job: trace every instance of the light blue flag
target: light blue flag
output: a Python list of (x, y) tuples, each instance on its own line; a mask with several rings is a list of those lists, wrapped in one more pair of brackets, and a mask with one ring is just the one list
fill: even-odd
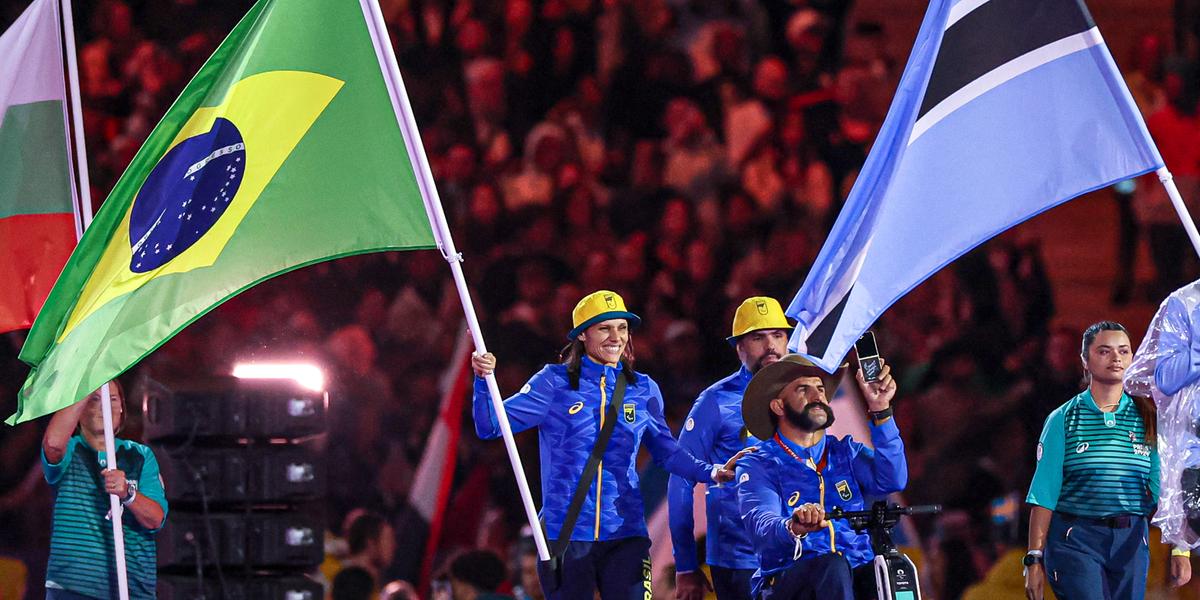
[(896, 300), (954, 259), (1006, 229), (1074, 197), (1162, 167), (1162, 160), (1099, 32), (1081, 0), (932, 0), (885, 122), (840, 215), (804, 283), (785, 313), (798, 321), (789, 346), (831, 373), (859, 337)]

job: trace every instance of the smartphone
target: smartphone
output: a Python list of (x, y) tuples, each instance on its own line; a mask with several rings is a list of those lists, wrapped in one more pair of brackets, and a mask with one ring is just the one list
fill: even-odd
[(864, 377), (867, 382), (873, 382), (878, 381), (882, 368), (875, 337), (872, 331), (867, 331), (862, 336), (855, 344), (855, 348)]

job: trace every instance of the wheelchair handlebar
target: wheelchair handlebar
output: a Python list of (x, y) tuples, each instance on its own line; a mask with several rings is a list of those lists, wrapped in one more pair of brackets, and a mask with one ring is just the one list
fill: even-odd
[(903, 506), (892, 504), (880, 507), (878, 502), (875, 507), (867, 510), (851, 511), (846, 511), (837, 506), (827, 513), (827, 518), (838, 519), (870, 519), (876, 516), (883, 517), (889, 520), (896, 519), (905, 515), (922, 515), (937, 514), (942, 511), (942, 504)]

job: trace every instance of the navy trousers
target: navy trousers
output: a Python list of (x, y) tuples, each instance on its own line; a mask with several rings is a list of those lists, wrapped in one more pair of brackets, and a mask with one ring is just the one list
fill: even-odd
[(856, 600), (877, 600), (878, 596), (876, 585), (876, 578), (873, 561), (852, 569), (854, 591)]
[(1097, 520), (1065, 517), (1057, 512), (1052, 515), (1046, 543), (1044, 561), (1046, 575), (1051, 588), (1060, 600), (1143, 600), (1145, 594), (1149, 555), (1146, 518), (1134, 517), (1129, 527), (1115, 528)]
[(718, 600), (751, 600), (751, 579), (754, 569), (732, 569), (710, 565), (713, 587)]
[(756, 600), (854, 600), (853, 578), (850, 565), (841, 554), (828, 553), (818, 555), (802, 557), (786, 570), (767, 577), (763, 582)]
[(652, 600), (651, 569), (649, 554), (650, 540), (644, 537), (633, 537), (624, 539), (595, 542), (570, 542), (564, 554), (559, 572), (555, 573), (544, 563), (539, 562), (538, 575), (547, 600), (591, 600), (598, 589), (601, 600)]

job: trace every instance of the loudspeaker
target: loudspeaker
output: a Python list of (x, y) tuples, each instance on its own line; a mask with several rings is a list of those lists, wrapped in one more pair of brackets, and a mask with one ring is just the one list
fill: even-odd
[(326, 431), (327, 395), (304, 388), (289, 380), (262, 380), (214, 377), (202, 380), (145, 386), (143, 401), (145, 438), (152, 440), (171, 510), (165, 526), (157, 535), (157, 561), (161, 574), (158, 597), (190, 600), (208, 598), (303, 600), (323, 600), (322, 586), (302, 576), (324, 560), (324, 520), (319, 506), (325, 494), (326, 474), (318, 436)]
[(205, 499), (211, 504), (250, 502), (258, 504), (281, 504), (310, 501), (321, 498), (325, 492), (325, 476), (324, 461), (313, 448), (302, 445), (255, 445), (224, 448), (192, 448), (163, 455), (159, 462), (169, 502), (198, 503)]
[(221, 598), (225, 600), (322, 600), (324, 592), (320, 583), (302, 575), (278, 575), (267, 573), (260, 573), (248, 578), (238, 577), (226, 577), (223, 593), (222, 587), (214, 575), (203, 580), (203, 585), (199, 579), (177, 575), (164, 575), (159, 577), (156, 592), (159, 600), (205, 600)]
[(289, 380), (253, 380), (228, 377), (213, 377), (205, 380), (171, 384), (147, 392), (143, 399), (145, 438), (155, 441), (176, 440), (193, 440), (198, 437), (231, 439), (244, 438), (273, 438), (296, 439), (325, 432), (327, 398), (324, 393), (311, 391)]
[(322, 521), (317, 514), (305, 512), (210, 513), (206, 523), (203, 514), (172, 510), (167, 524), (157, 535), (157, 555), (159, 568), (186, 571), (200, 565), (249, 566), (255, 568), (309, 568), (320, 564), (324, 558)]

